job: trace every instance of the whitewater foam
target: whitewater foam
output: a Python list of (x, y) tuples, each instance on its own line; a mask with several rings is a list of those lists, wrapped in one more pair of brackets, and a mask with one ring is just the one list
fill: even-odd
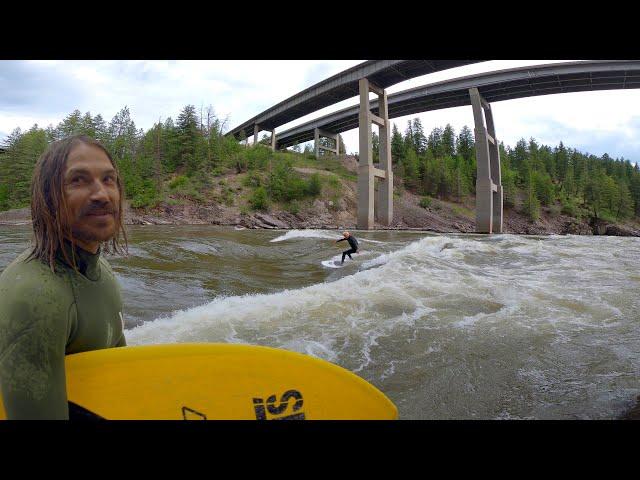
[[(633, 288), (634, 269), (632, 259), (639, 258), (640, 246), (627, 242), (620, 261), (607, 252), (594, 248), (590, 239), (560, 237), (550, 240), (515, 236), (507, 238), (448, 236), (427, 236), (392, 252), (371, 252), (376, 256), (361, 263), (358, 271), (329, 282), (272, 293), (218, 298), (205, 305), (180, 311), (127, 331), (128, 344), (204, 341), (260, 344), (292, 350), (329, 360), (393, 390), (400, 378), (407, 383), (402, 398), (404, 411), (412, 418), (469, 418), (560, 418), (562, 409), (552, 391), (564, 392), (563, 379), (570, 376), (582, 379), (573, 387), (575, 411), (585, 411), (587, 416), (598, 417), (597, 403), (583, 404), (597, 384), (607, 386), (636, 378), (639, 335), (634, 325), (640, 305), (637, 297), (624, 292), (624, 284)], [(274, 240), (282, 241), (297, 238), (336, 238), (326, 231), (290, 231)], [(463, 408), (465, 396), (461, 391), (483, 400)], [(536, 407), (521, 406), (522, 394), (536, 399)], [(515, 372), (551, 372), (545, 378)], [(626, 372), (622, 377), (607, 375), (609, 371)], [(603, 371), (605, 361), (616, 367)]]
[(269, 241), (272, 242), (278, 242), (295, 239), (302, 238), (321, 238), (337, 240), (341, 237), (335, 233), (331, 233), (327, 231), (323, 230), (313, 230), (291, 230), (280, 236)]

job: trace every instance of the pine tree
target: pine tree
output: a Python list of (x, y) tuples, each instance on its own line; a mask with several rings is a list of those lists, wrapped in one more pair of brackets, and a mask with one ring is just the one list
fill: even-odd
[(539, 156), (539, 147), (536, 141), (532, 138), (530, 138), (529, 143), (527, 149), (528, 154), (529, 162), (532, 168), (536, 171), (544, 171), (545, 167)]
[(574, 167), (572, 163), (570, 163), (567, 171), (565, 175), (565, 180), (561, 187), (561, 189), (567, 197), (573, 197), (577, 194), (576, 189), (576, 184), (574, 171)]
[(109, 125), (108, 130), (108, 136), (110, 141), (108, 147), (117, 161), (127, 158), (133, 158), (136, 146), (137, 134), (137, 130), (133, 121), (130, 116), (129, 108), (126, 106), (114, 116)]
[(419, 118), (415, 118), (413, 121), (413, 126), (412, 130), (413, 136), (413, 146), (415, 151), (417, 155), (423, 155), (426, 150), (426, 139), (423, 128), (421, 122)]
[(399, 162), (404, 156), (404, 144), (402, 136), (399, 131), (395, 123), (394, 122), (392, 132), (391, 146), (392, 158), (392, 163), (395, 164)]
[(529, 158), (527, 148), (527, 144), (523, 137), (516, 144), (510, 155), (511, 164), (518, 174), (521, 179), (525, 179), (529, 174), (529, 169), (532, 167), (528, 161)]
[(459, 135), (458, 135), (456, 148), (458, 153), (463, 157), (466, 162), (471, 162), (472, 157), (475, 157), (475, 143), (473, 135), (470, 129), (465, 125), (461, 130)]
[(569, 157), (567, 151), (562, 142), (560, 142), (558, 146), (554, 152), (554, 157), (555, 163), (557, 170), (558, 179), (561, 183), (564, 181), (568, 167), (569, 161)]
[(162, 141), (162, 152), (163, 150), (162, 163), (164, 172), (175, 172), (179, 164), (179, 158), (180, 148), (178, 134), (177, 130), (171, 117), (168, 117), (164, 122), (162, 131), (163, 133), (161, 141)]
[(408, 120), (407, 127), (405, 131), (404, 139), (404, 152), (406, 156), (406, 151), (410, 148), (415, 151), (415, 147), (413, 129), (413, 124), (411, 120)]
[(444, 153), (442, 142), (442, 128), (435, 127), (431, 132), (428, 138), (427, 143), (429, 150), (431, 151), (435, 158), (442, 157)]
[(505, 206), (516, 207), (517, 191), (515, 178), (516, 172), (512, 170), (507, 166), (501, 170), (501, 176), (503, 191), (503, 200)]
[(444, 129), (442, 135), (442, 142), (443, 154), (446, 156), (455, 157), (455, 133), (453, 127), (449, 124), (447, 124)]
[(585, 204), (593, 213), (593, 217), (597, 220), (602, 209), (602, 206), (604, 202), (603, 187), (603, 175), (602, 170), (598, 169), (590, 174), (586, 180), (584, 190)]
[(553, 204), (555, 200), (555, 189), (552, 181), (549, 175), (545, 172), (532, 169), (532, 178), (536, 195), (541, 204), (548, 206)]
[(404, 168), (404, 175), (405, 185), (414, 188), (417, 186), (419, 173), (418, 158), (416, 152), (410, 147), (406, 152), (403, 164)]
[(57, 130), (57, 136), (61, 139), (70, 136), (84, 133), (83, 130), (82, 115), (80, 111), (76, 109), (70, 114), (58, 125)]
[(375, 164), (379, 163), (380, 159), (380, 152), (379, 154), (380, 142), (379, 137), (375, 131), (372, 131), (372, 160), (374, 164)]
[(640, 169), (637, 163), (633, 174), (631, 178), (629, 188), (634, 207), (633, 206), (635, 216), (640, 217)]
[(617, 205), (615, 205), (615, 213), (616, 219), (626, 218), (632, 216), (634, 212), (634, 202), (628, 187), (624, 182), (618, 183)]
[(58, 136), (56, 128), (55, 129), (51, 123), (45, 130), (46, 138), (47, 138), (47, 142), (50, 143), (59, 139)]
[(533, 175), (534, 172), (529, 163), (528, 159), (524, 161), (522, 168), (525, 172), (524, 185), (525, 195), (525, 199), (523, 207), (524, 213), (527, 214), (532, 221), (538, 221), (540, 214), (540, 203), (537, 197)]
[(96, 127), (92, 118), (90, 112), (86, 112), (82, 118), (80, 124), (80, 132), (84, 135), (94, 138), (96, 137)]
[(94, 117), (92, 122), (94, 126), (94, 138), (99, 141), (104, 145), (107, 145), (111, 143), (108, 133), (108, 128), (101, 114), (99, 114)]
[(189, 173), (194, 173), (201, 164), (197, 150), (200, 133), (198, 119), (193, 105), (188, 105), (184, 107), (177, 120), (177, 130), (180, 147), (179, 160), (179, 165), (186, 167)]

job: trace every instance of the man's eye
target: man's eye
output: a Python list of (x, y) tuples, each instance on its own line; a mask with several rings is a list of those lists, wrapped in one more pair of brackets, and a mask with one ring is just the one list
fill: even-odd
[(84, 177), (78, 176), (76, 176), (71, 178), (71, 182), (72, 184), (76, 184), (80, 183), (84, 181)]
[(113, 176), (109, 176), (105, 177), (105, 182), (110, 183), (114, 183), (116, 180), (117, 179)]

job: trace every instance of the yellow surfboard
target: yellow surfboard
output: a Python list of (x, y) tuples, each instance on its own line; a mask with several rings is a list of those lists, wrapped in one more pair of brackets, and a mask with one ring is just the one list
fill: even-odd
[[(134, 346), (99, 350), (68, 355), (66, 359), (67, 389), (71, 418), (204, 420), (219, 419), (268, 420), (302, 419), (397, 419), (397, 408), (382, 392), (350, 371), (326, 361), (295, 352), (267, 347), (235, 344), (191, 344)], [(0, 397), (0, 419), (6, 418)]]

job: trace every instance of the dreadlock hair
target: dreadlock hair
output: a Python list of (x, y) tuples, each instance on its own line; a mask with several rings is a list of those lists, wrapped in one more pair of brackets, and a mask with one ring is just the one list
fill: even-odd
[[(31, 213), (33, 228), (33, 248), (29, 257), (39, 259), (50, 266), (51, 270), (55, 273), (55, 259), (57, 250), (60, 249), (67, 263), (77, 270), (75, 255), (75, 242), (67, 216), (68, 209), (64, 189), (64, 178), (67, 160), (72, 149), (81, 143), (99, 148), (107, 155), (116, 172), (118, 190), (120, 194), (116, 224), (116, 233), (112, 239), (102, 244), (105, 253), (122, 253), (128, 250), (127, 239), (123, 224), (123, 205), (124, 193), (123, 184), (116, 165), (112, 157), (105, 147), (99, 141), (84, 135), (74, 135), (51, 143), (48, 148), (40, 157), (36, 164), (31, 181)], [(71, 260), (62, 244), (65, 238), (71, 242), (73, 248)], [(123, 245), (119, 236), (122, 235)]]

